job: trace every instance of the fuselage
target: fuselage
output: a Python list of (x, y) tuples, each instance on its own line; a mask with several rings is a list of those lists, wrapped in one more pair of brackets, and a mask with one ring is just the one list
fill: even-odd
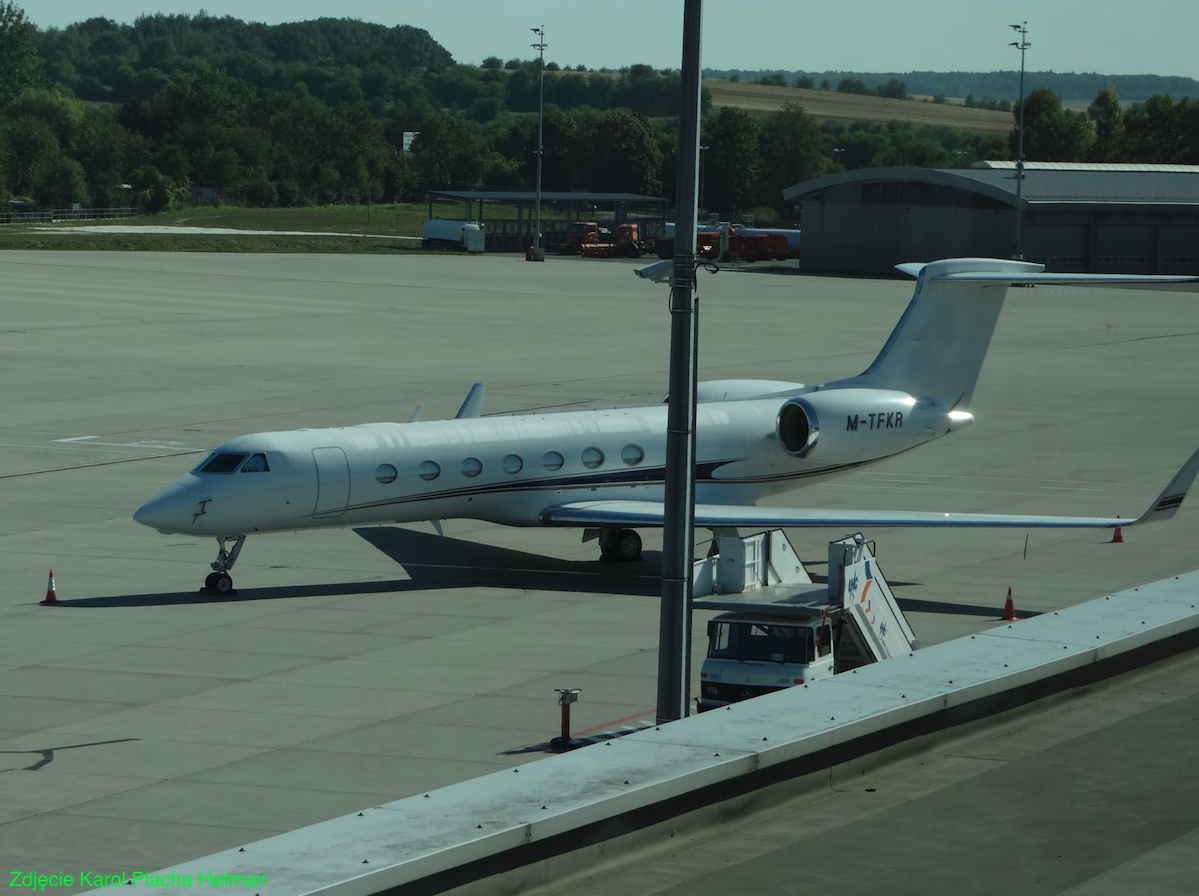
[[(485, 417), (401, 424), (377, 423), (341, 428), (251, 434), (231, 440), (137, 511), (135, 519), (160, 531), (206, 537), (436, 519), (471, 518), (513, 526), (536, 526), (544, 508), (569, 502), (605, 498), (662, 501), (665, 460), (666, 406)], [(846, 389), (822, 394), (827, 434), (801, 457), (780, 446), (780, 397), (701, 402), (697, 411), (697, 503), (753, 504), (765, 497), (893, 455), (950, 431), (945, 408), (920, 403), (901, 393)], [(814, 403), (816, 390), (800, 388)]]

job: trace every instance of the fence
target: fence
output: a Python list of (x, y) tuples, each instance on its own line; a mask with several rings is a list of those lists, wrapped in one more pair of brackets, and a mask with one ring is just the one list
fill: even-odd
[(139, 214), (136, 208), (103, 208), (83, 209), (65, 208), (63, 209), (48, 209), (24, 211), (0, 211), (0, 224), (33, 223), (52, 223), (64, 221), (130, 218)]

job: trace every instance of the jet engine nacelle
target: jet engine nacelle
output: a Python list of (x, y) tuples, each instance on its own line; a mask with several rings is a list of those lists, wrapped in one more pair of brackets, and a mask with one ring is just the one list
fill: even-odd
[(889, 390), (847, 388), (814, 392), (788, 399), (780, 406), (776, 423), (776, 436), (783, 450), (795, 457), (824, 462), (852, 461), (894, 454), (967, 425), (973, 418), (965, 412), (952, 412), (944, 402), (915, 398), (907, 393)]

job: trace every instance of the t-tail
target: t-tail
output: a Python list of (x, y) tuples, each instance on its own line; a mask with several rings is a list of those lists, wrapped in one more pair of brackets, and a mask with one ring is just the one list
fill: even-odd
[(862, 375), (827, 384), (824, 388), (874, 388), (901, 391), (920, 399), (933, 399), (944, 403), (951, 409), (967, 410), (1007, 291), (1010, 285), (1102, 283), (1147, 283), (1175, 282), (1194, 279), (1182, 276), (1046, 273), (1042, 264), (987, 258), (958, 258), (922, 264), (900, 264), (896, 268), (917, 278), (913, 297), (876, 359)]
[(826, 388), (877, 388), (905, 392), (917, 398), (931, 398), (945, 403), (950, 409), (968, 408), (1009, 284), (992, 280), (946, 279), (948, 275), (992, 274), (1026, 276), (1043, 272), (1043, 265), (997, 259), (967, 258), (938, 261), (923, 265), (898, 265), (899, 269), (918, 278), (912, 299), (873, 363), (859, 376), (827, 384)]

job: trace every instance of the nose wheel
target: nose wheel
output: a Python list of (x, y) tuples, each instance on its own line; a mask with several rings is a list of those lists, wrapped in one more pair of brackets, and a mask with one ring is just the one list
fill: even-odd
[[(245, 536), (241, 535), (234, 538), (222, 537), (217, 538), (219, 549), (217, 560), (211, 564), (212, 572), (207, 576), (201, 593), (220, 596), (229, 596), (238, 594), (233, 588), (233, 581), (228, 572), (235, 563), (245, 540)], [(229, 540), (233, 542), (232, 549), (227, 549), (226, 544)]]

